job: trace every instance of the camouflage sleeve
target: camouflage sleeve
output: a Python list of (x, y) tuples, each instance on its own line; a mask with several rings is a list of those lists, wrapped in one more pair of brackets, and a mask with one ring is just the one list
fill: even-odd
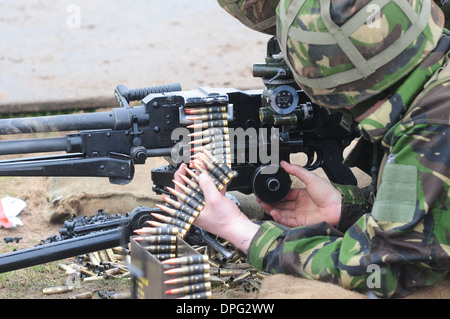
[(272, 273), (284, 273), (339, 284), (348, 289), (369, 290), (386, 297), (400, 297), (411, 293), (418, 287), (431, 285), (441, 280), (448, 274), (450, 266), (450, 175), (450, 148), (449, 109), (450, 93), (446, 86), (442, 85), (432, 91), (421, 100), (407, 118), (395, 124), (385, 137), (384, 142), (390, 155), (381, 175), (381, 182), (371, 212), (363, 215), (344, 233), (325, 223), (289, 229), (284, 228), (272, 222), (265, 222), (251, 243), (248, 256), (250, 263), (256, 267)]
[(370, 212), (372, 208), (373, 204), (373, 194), (369, 186), (364, 188), (360, 188), (356, 186), (350, 185), (342, 185), (331, 183), (342, 193), (342, 205), (340, 219), (336, 227), (339, 231), (344, 232), (358, 220), (363, 215)]

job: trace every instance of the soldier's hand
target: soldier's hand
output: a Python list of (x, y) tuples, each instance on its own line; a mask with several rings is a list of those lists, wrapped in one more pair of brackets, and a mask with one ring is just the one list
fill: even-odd
[[(205, 206), (194, 222), (194, 224), (209, 232), (229, 241), (236, 247), (246, 253), (247, 253), (250, 243), (259, 228), (259, 226), (249, 220), (247, 216), (241, 212), (237, 205), (230, 199), (225, 196), (225, 190), (219, 191), (216, 187), (211, 177), (206, 174), (199, 174), (199, 185), (203, 193), (206, 202)], [(184, 175), (186, 171), (186, 167), (183, 163), (175, 174), (174, 179), (184, 184), (184, 182), (179, 175)]]
[(325, 221), (334, 227), (339, 221), (341, 209), (341, 194), (332, 184), (313, 173), (298, 165), (295, 165), (282, 161), (281, 166), (290, 174), (295, 176), (306, 184), (306, 188), (295, 189), (291, 189), (285, 199), (279, 202), (270, 204), (259, 201), (263, 209), (274, 218), (275, 221), (289, 227), (295, 227), (314, 224)]

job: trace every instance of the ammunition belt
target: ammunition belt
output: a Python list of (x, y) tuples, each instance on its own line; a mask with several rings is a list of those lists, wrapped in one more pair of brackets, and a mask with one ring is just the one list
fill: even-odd
[[(193, 223), (205, 207), (205, 199), (198, 182), (198, 173), (208, 173), (219, 191), (228, 185), (236, 174), (231, 169), (231, 154), (226, 115), (226, 105), (216, 106), (185, 108), (186, 119), (195, 122), (187, 128), (195, 130), (189, 135), (194, 138), (192, 142), (190, 168), (185, 168), (191, 179), (186, 176), (180, 176), (185, 183), (185, 185), (174, 180), (177, 189), (166, 187), (172, 196), (161, 196), (167, 205), (155, 204), (163, 213), (151, 213), (156, 220), (146, 222), (152, 227), (144, 227), (136, 231), (140, 236), (134, 238), (143, 248), (159, 260), (166, 267), (162, 267), (164, 275), (174, 277), (163, 282), (168, 287), (165, 294), (180, 298), (211, 298), (210, 265), (207, 255), (178, 256), (177, 237), (184, 238)], [(177, 288), (169, 288), (173, 284), (178, 284)], [(179, 287), (180, 283), (185, 285)]]

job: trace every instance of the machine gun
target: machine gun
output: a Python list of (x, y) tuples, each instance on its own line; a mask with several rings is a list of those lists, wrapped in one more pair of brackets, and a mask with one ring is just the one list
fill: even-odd
[[(108, 177), (111, 183), (124, 184), (131, 182), (134, 175), (134, 165), (144, 164), (149, 157), (170, 157), (169, 164), (152, 170), (153, 190), (158, 193), (165, 192), (165, 186), (172, 186), (173, 175), (180, 163), (189, 159), (191, 149), (188, 126), (193, 124), (185, 110), (193, 108), (199, 109), (214, 106), (226, 106), (227, 127), (234, 132), (244, 133), (244, 138), (236, 133), (230, 140), (232, 159), (231, 168), (237, 173), (228, 188), (247, 194), (254, 193), (262, 200), (272, 202), (282, 199), (289, 191), (290, 181), (288, 174), (278, 166), (280, 160), (289, 160), (290, 154), (301, 152), (307, 154), (308, 160), (305, 167), (309, 169), (323, 168), (331, 181), (343, 184), (355, 184), (356, 180), (349, 168), (343, 164), (343, 151), (358, 134), (354, 130), (346, 129), (341, 125), (342, 115), (332, 113), (312, 103), (297, 86), (280, 52), (276, 38), (272, 38), (267, 45), (266, 63), (253, 65), (253, 76), (262, 78), (265, 88), (261, 91), (243, 91), (230, 88), (204, 88), (182, 92), (180, 84), (136, 89), (129, 89), (124, 85), (119, 85), (114, 92), (120, 106), (107, 112), (6, 119), (0, 119), (0, 135), (45, 132), (70, 132), (64, 136), (58, 137), (0, 141), (0, 155), (54, 152), (67, 153), (40, 157), (0, 160), (0, 176), (87, 176)], [(251, 153), (263, 154), (263, 150), (272, 157), (254, 157)], [(247, 132), (256, 133), (256, 141), (249, 136), (245, 136)], [(140, 101), (140, 105), (130, 106), (135, 101)]]
[[(5, 155), (59, 152), (49, 156), (7, 159), (0, 161), (0, 176), (77, 176), (108, 177), (111, 183), (127, 185), (133, 178), (135, 165), (145, 164), (149, 157), (168, 157), (168, 165), (152, 169), (153, 190), (157, 193), (167, 193), (166, 186), (173, 186), (173, 175), (181, 162), (190, 160), (192, 153), (191, 134), (197, 130), (192, 128), (188, 109), (200, 110), (216, 107), (226, 110), (221, 120), (194, 121), (194, 125), (207, 126), (218, 123), (225, 126), (230, 133), (231, 168), (236, 174), (226, 188), (248, 194), (253, 193), (262, 200), (268, 202), (278, 201), (287, 195), (291, 184), (290, 176), (278, 165), (281, 160), (288, 160), (291, 154), (302, 152), (308, 157), (305, 167), (311, 170), (321, 167), (332, 182), (343, 184), (356, 184), (356, 179), (350, 169), (343, 163), (343, 151), (359, 134), (348, 125), (342, 125), (343, 119), (340, 113), (332, 113), (312, 103), (306, 95), (296, 84), (281, 54), (276, 38), (272, 38), (268, 43), (265, 63), (253, 65), (253, 75), (261, 78), (265, 86), (263, 90), (245, 91), (228, 88), (203, 88), (184, 92), (179, 84), (135, 89), (120, 85), (115, 89), (115, 96), (120, 106), (107, 112), (8, 119), (0, 119), (0, 135), (48, 132), (68, 132), (59, 137), (8, 140), (0, 141), (0, 156)], [(138, 207), (125, 218), (111, 223), (87, 227), (76, 237), (45, 245), (0, 255), (0, 273), (128, 243), (133, 231), (152, 218), (151, 213), (160, 210)], [(203, 233), (204, 240), (208, 239), (208, 234)]]

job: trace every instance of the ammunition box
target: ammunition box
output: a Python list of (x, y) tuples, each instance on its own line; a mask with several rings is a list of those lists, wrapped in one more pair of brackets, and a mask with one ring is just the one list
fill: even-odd
[[(170, 299), (179, 298), (186, 294), (166, 294), (167, 290), (184, 287), (186, 284), (181, 282), (177, 284), (166, 284), (163, 282), (179, 277), (183, 277), (186, 275), (172, 275), (164, 274), (164, 271), (175, 267), (171, 265), (163, 264), (155, 255), (146, 250), (144, 245), (142, 245), (132, 237), (130, 239), (130, 250), (131, 262), (129, 267), (132, 275), (132, 280), (131, 299)], [(202, 255), (194, 249), (178, 236), (176, 242), (177, 248), (176, 255), (178, 257)]]

